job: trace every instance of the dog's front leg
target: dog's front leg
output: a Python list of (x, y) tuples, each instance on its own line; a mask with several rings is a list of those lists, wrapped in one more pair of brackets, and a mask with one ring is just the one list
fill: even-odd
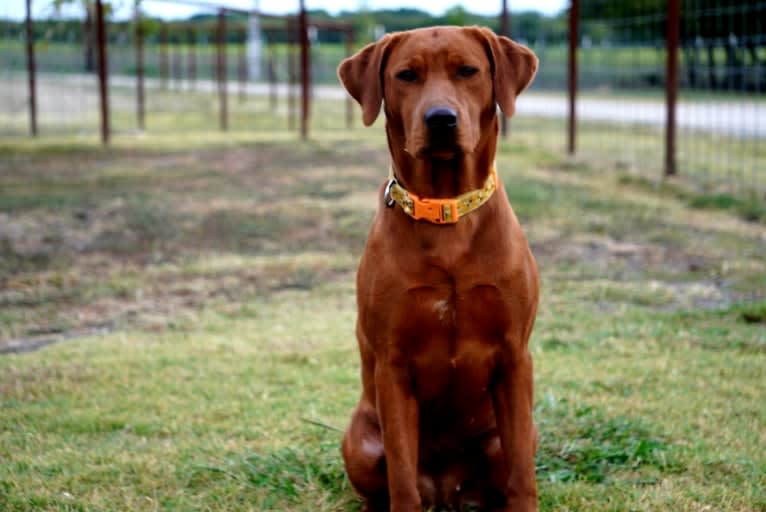
[(406, 365), (397, 365), (386, 362), (380, 362), (376, 365), (375, 376), (377, 408), (381, 423), (386, 464), (391, 512), (421, 512), (421, 501), (417, 488), (418, 448), (418, 408), (412, 384), (412, 378)]
[(506, 491), (508, 510), (515, 512), (530, 512), (537, 511), (537, 492), (535, 474), (536, 431), (533, 422), (532, 414), (533, 388), (532, 358), (525, 346), (522, 350), (518, 345), (505, 348), (501, 354), (494, 375), (492, 395), (499, 434), (508, 472)]

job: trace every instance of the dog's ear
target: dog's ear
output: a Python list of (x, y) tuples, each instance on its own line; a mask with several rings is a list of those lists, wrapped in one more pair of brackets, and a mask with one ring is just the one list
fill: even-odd
[(485, 42), (491, 62), (493, 71), (493, 82), (495, 98), (506, 117), (512, 116), (515, 110), (515, 98), (527, 88), (532, 81), (538, 69), (538, 58), (530, 49), (513, 41), (509, 37), (499, 36), (487, 28), (480, 28), (479, 31)]
[(354, 55), (343, 60), (340, 64), (337, 71), (339, 79), (352, 97), (361, 105), (363, 112), (363, 121), (366, 126), (370, 126), (376, 119), (380, 111), (383, 98), (382, 74), (388, 49), (394, 35), (386, 35), (378, 41), (366, 46)]

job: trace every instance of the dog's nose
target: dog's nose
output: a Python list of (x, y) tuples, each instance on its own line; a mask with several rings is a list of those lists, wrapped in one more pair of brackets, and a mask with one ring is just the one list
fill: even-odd
[(427, 126), (431, 129), (454, 129), (457, 125), (457, 113), (452, 108), (441, 106), (429, 109), (424, 116), (424, 120)]

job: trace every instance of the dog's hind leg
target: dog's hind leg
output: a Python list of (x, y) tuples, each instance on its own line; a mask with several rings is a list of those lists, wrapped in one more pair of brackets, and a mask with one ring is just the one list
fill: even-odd
[(369, 512), (383, 512), (388, 510), (388, 492), (385, 459), (382, 435), (375, 411), (371, 407), (361, 403), (354, 412), (349, 426), (345, 433), (342, 446), (343, 456), (347, 474), (354, 489), (366, 501), (364, 511)]

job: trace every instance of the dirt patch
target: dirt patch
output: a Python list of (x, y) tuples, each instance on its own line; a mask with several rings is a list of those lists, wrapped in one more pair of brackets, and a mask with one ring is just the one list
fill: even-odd
[(715, 262), (704, 255), (684, 249), (655, 244), (616, 240), (610, 237), (584, 234), (574, 234), (566, 235), (561, 234), (532, 243), (533, 251), (538, 258), (553, 265), (583, 265), (592, 269), (595, 274), (603, 277), (605, 273), (616, 278), (631, 279), (654, 273), (663, 273), (672, 274), (704, 271), (714, 266)]
[[(38, 347), (75, 333), (132, 326), (142, 328), (165, 328), (191, 321), (204, 305), (234, 303), (283, 289), (308, 289), (352, 270), (353, 264), (339, 270), (325, 257), (297, 266), (293, 263), (257, 264), (250, 268), (223, 269), (214, 273), (190, 271), (184, 267), (204, 259), (226, 259), (226, 255), (271, 256), (278, 262), (282, 256), (306, 253), (348, 254), (362, 250), (372, 204), (353, 200), (355, 190), (376, 190), (381, 179), (377, 169), (358, 165), (357, 155), (286, 144), (222, 150), (202, 150), (180, 153), (114, 152), (107, 156), (97, 153), (13, 156), (0, 164), (0, 278), (0, 350), (26, 350), (22, 345)], [(385, 153), (374, 150), (375, 158), (385, 158)]]
[(569, 280), (611, 282), (603, 298), (616, 302), (629, 302), (643, 306), (665, 309), (706, 308), (726, 307), (737, 299), (737, 293), (728, 287), (726, 280), (716, 276), (721, 263), (714, 258), (683, 248), (646, 243), (619, 241), (608, 237), (582, 234), (558, 235), (532, 243), (532, 248), (544, 273), (552, 268), (558, 277)]
[[(308, 289), (340, 279), (351, 279), (351, 269), (337, 264), (330, 255), (316, 254), (314, 262), (304, 262), (287, 259), (270, 263), (254, 263), (248, 266), (211, 272), (170, 265), (144, 267), (136, 265), (102, 268), (98, 275), (60, 276), (54, 274), (34, 283), (15, 278), (8, 290), (0, 291), (0, 304), (24, 314), (0, 341), (0, 352), (24, 352), (78, 336), (93, 335), (127, 327), (160, 330), (194, 324), (201, 309), (207, 305), (243, 304), (253, 297), (267, 295), (283, 289)], [(41, 304), (54, 304), (54, 309), (35, 308)], [(31, 292), (37, 294), (38, 303), (28, 296)], [(71, 291), (67, 297), (62, 294), (62, 289)], [(207, 258), (214, 259), (221, 256), (210, 254)]]

